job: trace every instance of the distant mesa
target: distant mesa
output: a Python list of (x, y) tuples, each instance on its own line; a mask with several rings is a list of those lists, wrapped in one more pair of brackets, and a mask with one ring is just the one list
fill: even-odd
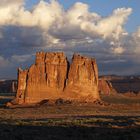
[(71, 65), (68, 61), (67, 58), (63, 52), (38, 52), (37, 51), (36, 56), (35, 64), (32, 65), (29, 69), (23, 70), (20, 67), (18, 70), (18, 87), (16, 97), (11, 103), (22, 104), (28, 104), (41, 102), (42, 100), (51, 99), (59, 99), (59, 98), (71, 100), (90, 101), (100, 100), (98, 89), (98, 70), (96, 62), (97, 61), (93, 58), (86, 57), (78, 54), (74, 54), (72, 60)]

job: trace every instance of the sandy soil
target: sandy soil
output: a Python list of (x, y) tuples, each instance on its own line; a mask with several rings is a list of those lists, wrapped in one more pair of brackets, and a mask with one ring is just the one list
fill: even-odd
[[(102, 100), (111, 104), (107, 106), (102, 106), (89, 103), (78, 103), (54, 105), (43, 105), (39, 107), (20, 108), (8, 109), (1, 106), (0, 111), (0, 139), (13, 140), (27, 140), (33, 139), (38, 140), (45, 139), (43, 140), (54, 139), (89, 139), (117, 140), (140, 140), (140, 98), (130, 98), (119, 95), (115, 96), (102, 96)], [(4, 97), (6, 98), (1, 98), (1, 103), (5, 103), (9, 97)]]

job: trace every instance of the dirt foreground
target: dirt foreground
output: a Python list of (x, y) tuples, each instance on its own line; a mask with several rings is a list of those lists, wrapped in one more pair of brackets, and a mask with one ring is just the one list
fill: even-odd
[(140, 138), (140, 99), (136, 98), (129, 98), (121, 96), (106, 96), (101, 99), (111, 104), (107, 106), (104, 106), (86, 103), (78, 103), (51, 105), (44, 105), (36, 107), (7, 109), (8, 108), (0, 107), (0, 139), (3, 140), (9, 140), (28, 140), (33, 139), (37, 140), (59, 139), (79, 139), (110, 140), (139, 140)]

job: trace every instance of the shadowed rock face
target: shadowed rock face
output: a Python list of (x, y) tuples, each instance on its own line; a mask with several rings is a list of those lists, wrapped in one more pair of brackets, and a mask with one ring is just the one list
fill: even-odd
[(70, 67), (68, 67), (69, 62), (68, 62), (66, 57), (64, 53), (60, 52), (53, 52), (49, 53), (39, 52), (37, 54), (36, 52), (36, 57), (35, 64), (34, 64), (27, 70), (23, 70), (19, 69), (18, 72), (18, 88), (16, 97), (16, 101), (18, 104), (29, 103), (36, 103), (46, 99), (56, 99), (60, 98), (73, 99), (79, 99), (83, 98), (86, 99), (90, 97), (91, 101), (93, 99), (99, 99), (98, 86), (98, 72), (96, 63), (95, 59), (84, 57), (74, 53), (73, 58)]

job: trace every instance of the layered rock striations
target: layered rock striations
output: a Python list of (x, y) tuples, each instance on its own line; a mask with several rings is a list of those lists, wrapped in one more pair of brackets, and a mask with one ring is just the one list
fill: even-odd
[(81, 56), (77, 54), (73, 54), (72, 62), (70, 66), (68, 61), (67, 58), (63, 52), (48, 52), (46, 53), (42, 52), (38, 52), (37, 51), (36, 56), (35, 64), (32, 65), (29, 69), (25, 70), (19, 69), (18, 72), (18, 88), (16, 98), (15, 100), (17, 104), (32, 103), (36, 103), (46, 99), (56, 99), (60, 98), (75, 99), (88, 98), (89, 96), (91, 100), (95, 99), (99, 99), (98, 86), (98, 72), (97, 65), (95, 59)]

